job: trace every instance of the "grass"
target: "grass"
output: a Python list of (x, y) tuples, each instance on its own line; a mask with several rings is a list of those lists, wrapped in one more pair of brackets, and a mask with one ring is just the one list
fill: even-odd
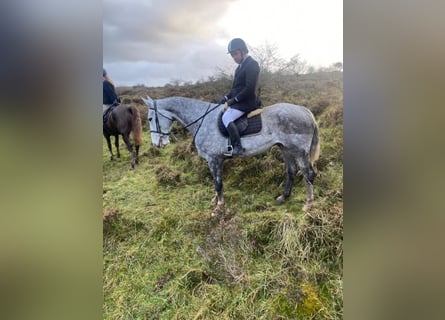
[[(105, 140), (103, 147), (103, 214), (104, 218), (103, 249), (103, 319), (342, 319), (343, 313), (342, 264), (343, 260), (342, 241), (343, 218), (342, 199), (342, 127), (335, 123), (339, 113), (331, 110), (335, 99), (329, 99), (329, 103), (316, 104), (326, 108), (320, 115), (328, 125), (320, 128), (322, 153), (318, 166), (318, 176), (314, 185), (315, 203), (312, 209), (306, 214), (301, 211), (305, 198), (304, 184), (297, 178), (292, 195), (286, 203), (280, 206), (274, 205), (274, 198), (281, 193), (285, 170), (277, 147), (266, 154), (248, 159), (234, 159), (226, 162), (223, 175), (226, 206), (225, 216), (212, 217), (211, 199), (214, 195), (213, 184), (206, 162), (193, 153), (188, 135), (180, 135), (179, 140), (160, 150), (151, 147), (149, 133), (145, 130), (139, 166), (130, 171), (129, 153), (122, 147), (121, 158), (110, 162)], [(336, 114), (332, 120), (326, 112)]]

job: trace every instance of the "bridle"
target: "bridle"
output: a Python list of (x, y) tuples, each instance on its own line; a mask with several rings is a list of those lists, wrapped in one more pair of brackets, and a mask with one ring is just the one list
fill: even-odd
[(168, 136), (172, 133), (170, 131), (166, 132), (163, 132), (161, 129), (159, 121), (159, 115), (171, 121), (175, 120), (174, 119), (167, 116), (158, 111), (157, 106), (156, 100), (154, 100), (153, 107), (152, 109), (151, 107), (148, 109), (156, 111), (155, 112), (155, 120), (156, 130), (150, 130), (151, 133), (157, 133), (163, 136)]
[[(154, 110), (155, 114), (155, 120), (156, 130), (150, 130), (151, 133), (157, 133), (163, 136), (168, 136), (172, 133), (170, 131), (166, 132), (163, 132), (160, 127), (159, 119), (159, 115), (171, 121), (174, 121), (175, 119), (169, 117), (163, 114), (158, 110), (156, 100), (153, 100), (153, 107), (148, 109), (153, 110)], [(184, 126), (184, 130), (185, 129), (196, 123), (201, 120), (202, 120), (198, 127), (198, 128), (195, 133), (193, 139), (193, 143), (196, 135), (201, 127), (201, 126), (206, 115), (210, 113), (220, 106), (222, 104), (217, 104), (217, 105), (210, 109), (211, 104), (210, 102), (204, 114), (195, 120), (188, 124)]]

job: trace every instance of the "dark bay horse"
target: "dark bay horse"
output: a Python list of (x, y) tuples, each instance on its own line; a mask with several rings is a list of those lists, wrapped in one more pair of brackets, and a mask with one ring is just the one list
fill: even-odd
[[(130, 154), (131, 169), (134, 169), (136, 163), (138, 165), (139, 149), (142, 139), (142, 130), (140, 114), (138, 109), (134, 106), (118, 105), (110, 112), (108, 118), (103, 125), (103, 134), (106, 140), (111, 156), (112, 161), (114, 157), (111, 144), (111, 136), (115, 136), (115, 146), (117, 150), (117, 157), (120, 158), (119, 143), (119, 135), (121, 135)], [(130, 140), (130, 133), (132, 133), (135, 146), (135, 151), (133, 151), (133, 147)]]
[[(307, 210), (313, 202), (313, 184), (316, 174), (313, 168), (314, 162), (318, 159), (320, 150), (317, 124), (313, 115), (310, 110), (304, 107), (286, 103), (279, 103), (262, 109), (262, 128), (258, 133), (240, 137), (245, 151), (242, 156), (252, 156), (267, 151), (274, 145), (279, 145), (285, 162), (286, 180), (283, 194), (276, 199), (277, 204), (281, 204), (290, 196), (294, 179), (298, 168), (302, 171), (306, 187), (306, 202), (302, 210)], [(169, 144), (170, 127), (175, 119), (193, 134), (196, 147), (199, 155), (207, 160), (214, 182), (216, 194), (213, 200), (216, 205), (216, 211), (224, 205), (222, 175), (223, 163), (226, 158), (224, 154), (227, 149), (227, 138), (222, 135), (218, 129), (217, 122), (218, 116), (224, 106), (188, 98), (172, 97), (157, 100), (153, 100), (148, 96), (143, 101), (149, 106), (148, 117), (150, 125), (152, 143), (157, 146)]]

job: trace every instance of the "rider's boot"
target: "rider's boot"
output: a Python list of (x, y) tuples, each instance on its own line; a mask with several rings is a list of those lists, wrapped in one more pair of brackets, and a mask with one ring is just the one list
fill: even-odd
[(230, 122), (228, 126), (227, 125), (227, 130), (229, 134), (232, 145), (232, 150), (224, 155), (228, 156), (239, 156), (243, 154), (244, 153), (244, 149), (241, 144), (240, 136), (238, 130), (238, 129), (234, 122)]

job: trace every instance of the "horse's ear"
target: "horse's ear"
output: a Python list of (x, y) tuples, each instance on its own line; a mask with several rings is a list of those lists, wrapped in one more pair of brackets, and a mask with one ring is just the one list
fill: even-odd
[(152, 99), (148, 96), (145, 98), (147, 99), (141, 98), (147, 106), (153, 105), (154, 104)]

